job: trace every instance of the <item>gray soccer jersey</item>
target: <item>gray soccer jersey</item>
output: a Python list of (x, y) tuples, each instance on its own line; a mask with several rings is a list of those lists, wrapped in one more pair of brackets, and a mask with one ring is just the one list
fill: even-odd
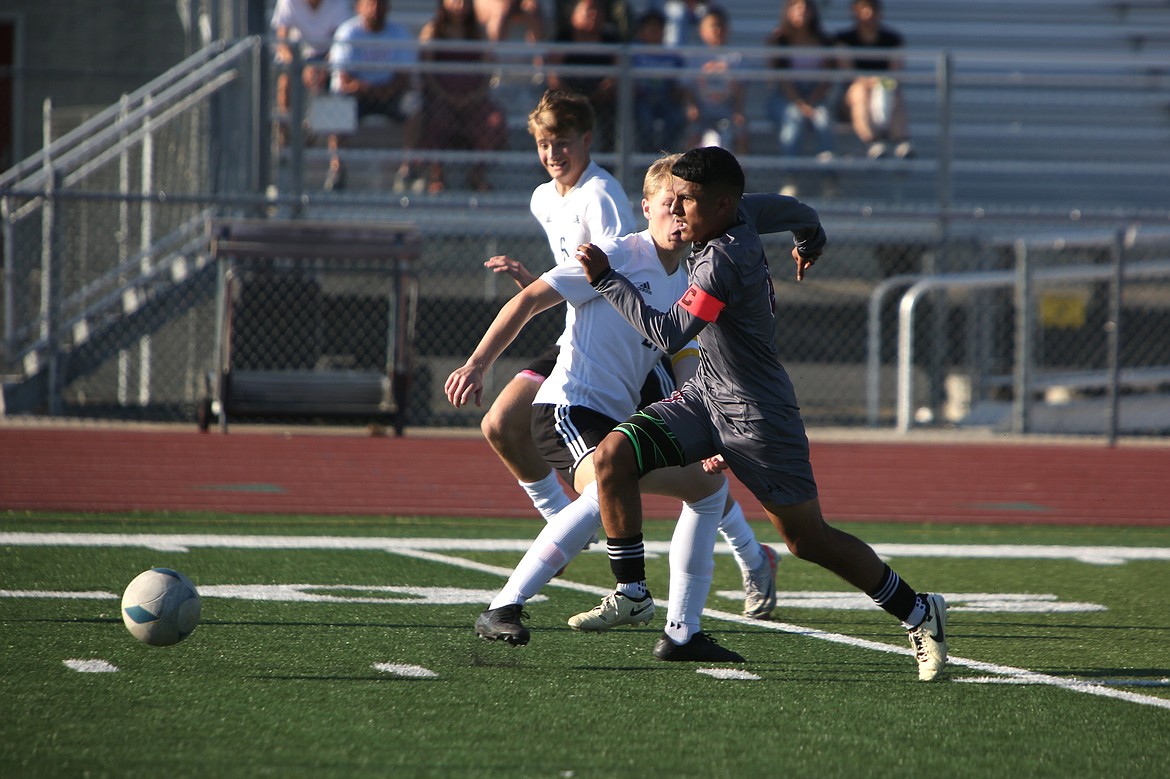
[[(616, 270), (598, 282), (597, 288), (642, 335), (665, 351), (674, 351), (696, 336), (701, 348), (700, 367), (683, 392), (703, 404), (717, 437), (716, 451), (738, 455), (727, 459), (737, 474), (759, 498), (780, 503), (798, 502), (816, 495), (807, 463), (807, 446), (793, 385), (779, 359), (775, 336), (775, 294), (759, 234), (792, 230), (801, 253), (818, 253), (826, 241), (815, 210), (792, 198), (776, 195), (746, 195), (739, 209), (738, 221), (727, 233), (704, 244), (695, 245), (688, 260), (689, 288), (667, 312), (648, 307), (631, 284)], [(786, 463), (796, 463), (796, 480), (785, 478)], [(807, 486), (791, 487), (792, 481), (807, 481)], [(706, 457), (714, 451), (688, 453)]]
[(818, 252), (826, 241), (815, 210), (792, 198), (779, 195), (746, 195), (741, 204), (738, 222), (725, 235), (695, 247), (687, 261), (690, 287), (669, 311), (661, 312), (645, 305), (635, 289), (618, 273), (612, 273), (597, 289), (649, 340), (668, 353), (676, 351), (697, 335), (701, 350), (700, 366), (694, 379), (711, 406), (731, 418), (753, 418), (776, 410), (796, 408), (796, 401), (791, 382), (779, 359), (774, 332), (775, 297), (767, 261), (758, 234), (792, 230), (798, 247), (805, 252)]

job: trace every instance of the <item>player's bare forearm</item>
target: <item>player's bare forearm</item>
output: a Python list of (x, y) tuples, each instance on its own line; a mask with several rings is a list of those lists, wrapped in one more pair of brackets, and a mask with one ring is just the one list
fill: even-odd
[(514, 340), (532, 317), (565, 299), (545, 281), (537, 280), (504, 304), (465, 365), (452, 372), (445, 384), (445, 390), (448, 400), (457, 408), (473, 400), (477, 406), (481, 405), (484, 374)]

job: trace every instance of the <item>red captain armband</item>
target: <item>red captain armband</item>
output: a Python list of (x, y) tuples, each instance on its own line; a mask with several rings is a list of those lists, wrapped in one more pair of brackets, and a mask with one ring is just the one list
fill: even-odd
[(679, 300), (679, 305), (697, 318), (709, 323), (716, 320), (726, 304), (696, 286), (692, 284)]

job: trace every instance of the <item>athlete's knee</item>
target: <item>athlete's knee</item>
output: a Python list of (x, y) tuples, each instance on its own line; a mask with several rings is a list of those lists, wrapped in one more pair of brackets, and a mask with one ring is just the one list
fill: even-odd
[(804, 531), (786, 534), (784, 540), (789, 552), (795, 557), (804, 561), (820, 565), (824, 560), (825, 547), (822, 539), (815, 534)]
[(495, 450), (510, 449), (525, 443), (531, 438), (529, 407), (521, 408), (509, 405), (501, 406), (493, 405), (481, 420), (480, 427), (485, 438)]
[(602, 440), (593, 453), (593, 466), (599, 485), (634, 481), (638, 480), (637, 463), (633, 447), (625, 435), (618, 433), (610, 433)]
[(793, 506), (778, 507), (774, 506), (766, 507), (766, 511), (773, 524), (780, 533), (790, 553), (798, 559), (823, 565), (832, 558), (833, 552), (830, 528), (824, 521), (819, 509), (819, 503), (815, 500)]

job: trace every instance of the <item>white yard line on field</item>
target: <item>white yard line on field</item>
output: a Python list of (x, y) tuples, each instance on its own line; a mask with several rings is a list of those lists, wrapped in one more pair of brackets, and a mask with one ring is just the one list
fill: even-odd
[[(144, 547), (161, 551), (180, 552), (195, 548), (353, 550), (380, 550), (390, 552), (409, 550), (454, 551), (525, 551), (532, 541), (521, 539), (404, 538), (377, 537), (196, 534), (57, 533), (0, 532), (0, 546)], [(1170, 548), (1157, 547), (1026, 545), (872, 544), (875, 551), (884, 558), (1042, 559), (1053, 560), (1075, 560), (1087, 563), (1109, 565), (1141, 560), (1170, 562)], [(668, 552), (669, 542), (645, 543), (647, 555), (663, 555)], [(716, 554), (729, 554), (727, 547), (721, 544), (716, 549)], [(598, 544), (591, 553), (605, 553), (604, 547)]]
[(73, 670), (82, 673), (113, 673), (119, 670), (116, 666), (103, 659), (68, 659), (63, 661), (64, 665)]

